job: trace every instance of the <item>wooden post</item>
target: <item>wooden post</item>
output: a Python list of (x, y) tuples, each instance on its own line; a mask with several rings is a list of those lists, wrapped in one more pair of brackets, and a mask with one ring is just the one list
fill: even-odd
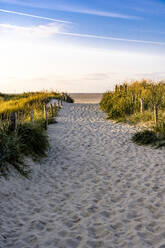
[(127, 84), (124, 84), (124, 90), (126, 94), (127, 92)]
[(45, 125), (45, 129), (47, 129), (48, 123), (48, 118), (47, 111), (47, 107), (48, 106), (44, 105), (44, 111)]
[(156, 103), (154, 106), (154, 111), (155, 123), (157, 126), (158, 122), (158, 107)]
[(144, 111), (144, 99), (142, 97), (141, 102), (141, 113), (145, 112)]
[(135, 94), (136, 93), (132, 92), (132, 102), (135, 103)]
[(55, 116), (56, 114), (56, 103), (54, 103), (54, 104)]
[(10, 115), (10, 130), (12, 131), (16, 131), (17, 127), (17, 113), (16, 112), (12, 112)]
[(31, 123), (34, 124), (34, 110), (32, 110), (31, 113)]
[(116, 86), (115, 84), (115, 92), (117, 92), (118, 88), (117, 84)]
[(54, 116), (53, 105), (54, 104), (50, 104), (51, 112), (51, 116), (53, 117)]
[(122, 91), (123, 87), (124, 86), (120, 85), (120, 91)]

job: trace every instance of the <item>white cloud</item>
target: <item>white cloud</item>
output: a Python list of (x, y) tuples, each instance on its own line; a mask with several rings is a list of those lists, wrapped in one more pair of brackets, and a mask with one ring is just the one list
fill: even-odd
[(30, 27), (22, 26), (7, 24), (0, 24), (0, 33), (3, 34), (9, 34), (11, 38), (12, 37), (22, 37), (20, 36), (27, 38), (25, 37), (32, 38), (48, 38), (60, 32), (61, 29), (62, 31), (63, 26), (56, 23), (50, 23), (52, 24), (44, 25), (32, 26)]
[[(132, 52), (99, 49), (86, 47), (81, 47), (77, 45), (59, 43), (53, 36), (59, 34), (72, 35), (76, 35), (88, 38), (97, 38), (97, 36), (90, 35), (69, 33), (64, 32), (65, 25), (56, 23), (29, 27), (6, 24), (0, 24), (0, 69), (0, 91), (9, 91), (11, 92), (29, 90), (50, 89), (56, 89), (71, 92), (103, 92), (111, 88), (116, 83), (131, 79), (138, 79), (144, 75), (151, 79), (159, 78), (163, 79), (165, 70), (164, 69), (165, 59), (163, 55), (158, 56), (150, 54), (150, 55), (140, 53)], [(102, 37), (98, 36), (98, 37), (102, 39), (106, 38), (111, 39), (111, 37)], [(123, 40), (125, 43), (126, 39)]]
[[(165, 60), (164, 56), (157, 56), (134, 53), (117, 51), (113, 50), (90, 49), (86, 47), (78, 47), (71, 44), (65, 45), (59, 44), (55, 40), (53, 44), (47, 43), (40, 43), (36, 42), (32, 43), (28, 41), (16, 41), (0, 42), (0, 91), (8, 91), (13, 92), (17, 91), (47, 89), (56, 89), (71, 92), (103, 92), (112, 88), (115, 83), (122, 82), (123, 80), (136, 79), (141, 79), (144, 74), (150, 79), (163, 77)], [(156, 72), (161, 71), (161, 75)], [(156, 73), (156, 77), (152, 73)]]

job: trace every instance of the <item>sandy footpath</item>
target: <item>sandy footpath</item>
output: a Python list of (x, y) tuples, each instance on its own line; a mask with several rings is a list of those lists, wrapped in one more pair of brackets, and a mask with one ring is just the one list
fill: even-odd
[(105, 114), (100, 112), (97, 104), (65, 104), (60, 112), (57, 124), (49, 126), (48, 132), (51, 140), (51, 148), (47, 157), (39, 164), (31, 163), (34, 173), (32, 181), (12, 177), (7, 181), (0, 179), (0, 248), (89, 248), (165, 248), (165, 151), (135, 145), (130, 140), (131, 135), (136, 131), (134, 127), (122, 124), (115, 124), (105, 120)]

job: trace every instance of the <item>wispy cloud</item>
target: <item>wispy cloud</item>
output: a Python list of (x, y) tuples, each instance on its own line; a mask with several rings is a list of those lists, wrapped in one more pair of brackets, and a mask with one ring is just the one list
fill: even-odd
[(102, 17), (115, 18), (123, 19), (138, 20), (143, 18), (137, 16), (127, 15), (120, 13), (104, 11), (93, 9), (86, 8), (84, 7), (80, 7), (72, 5), (73, 6), (67, 5), (61, 5), (54, 3), (53, 4), (47, 3), (46, 4), (42, 3), (36, 3), (35, 1), (31, 2), (27, 2), (18, 0), (0, 0), (0, 2), (7, 2), (7, 3), (19, 5), (32, 7), (39, 8), (53, 9), (56, 10), (82, 14), (93, 15)]
[(0, 8), (0, 12), (11, 14), (13, 14), (23, 16), (34, 18), (40, 19), (47, 20), (55, 22), (64, 23), (70, 23), (72, 22), (57, 19), (46, 17), (35, 15), (30, 14), (26, 13), (18, 12), (9, 10), (1, 9)]
[(4, 31), (4, 32), (9, 29), (15, 31), (17, 31), (21, 33), (25, 36), (25, 35), (43, 37), (51, 37), (55, 35), (60, 35), (76, 37), (92, 39), (108, 40), (112, 41), (127, 42), (134, 43), (147, 44), (154, 45), (165, 46), (165, 42), (154, 41), (150, 40), (143, 40), (131, 39), (115, 37), (107, 36), (103, 36), (91, 34), (77, 33), (72, 32), (68, 32), (64, 31), (64, 30), (60, 24), (55, 23), (51, 23), (47, 25), (41, 25), (29, 27), (15, 25), (7, 24), (0, 24), (0, 31)]
[(103, 36), (88, 34), (73, 33), (69, 32), (59, 32), (59, 34), (71, 36), (78, 37), (87, 38), (91, 38), (105, 40), (109, 40), (120, 41), (127, 42), (140, 43), (147, 44), (156, 45), (160, 45), (165, 46), (165, 42), (154, 41), (146, 40), (141, 40), (129, 39), (123, 38), (113, 37), (107, 36)]
[(136, 20), (143, 19), (140, 17), (134, 16), (122, 14), (121, 13), (109, 12), (105, 11), (101, 11), (93, 9), (80, 8), (65, 6), (60, 6), (62, 7), (57, 7), (57, 9), (69, 12), (84, 14), (99, 16), (104, 17), (112, 18), (127, 19), (134, 20), (132, 19)]
[(138, 5), (133, 4), (135, 5), (128, 7), (129, 8), (136, 11), (144, 13), (153, 14), (159, 13), (158, 14), (160, 15), (164, 13), (165, 11), (165, 3), (161, 2), (157, 0), (156, 1), (148, 0), (150, 1), (146, 0), (143, 0), (140, 4), (140, 2), (139, 0)]

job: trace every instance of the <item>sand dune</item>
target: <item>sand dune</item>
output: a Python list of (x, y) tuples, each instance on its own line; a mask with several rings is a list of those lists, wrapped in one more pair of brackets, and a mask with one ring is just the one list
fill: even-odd
[(49, 132), (51, 143), (51, 148), (47, 157), (39, 164), (30, 162), (34, 172), (32, 181), (12, 177), (7, 181), (0, 179), (0, 248), (6, 248), (89, 248), (165, 248), (165, 157), (164, 150), (155, 150), (151, 148), (137, 146), (130, 141), (131, 135), (137, 130), (127, 125), (112, 123), (106, 120), (104, 113), (100, 112), (98, 104), (65, 104), (60, 112), (57, 124), (49, 126)]

